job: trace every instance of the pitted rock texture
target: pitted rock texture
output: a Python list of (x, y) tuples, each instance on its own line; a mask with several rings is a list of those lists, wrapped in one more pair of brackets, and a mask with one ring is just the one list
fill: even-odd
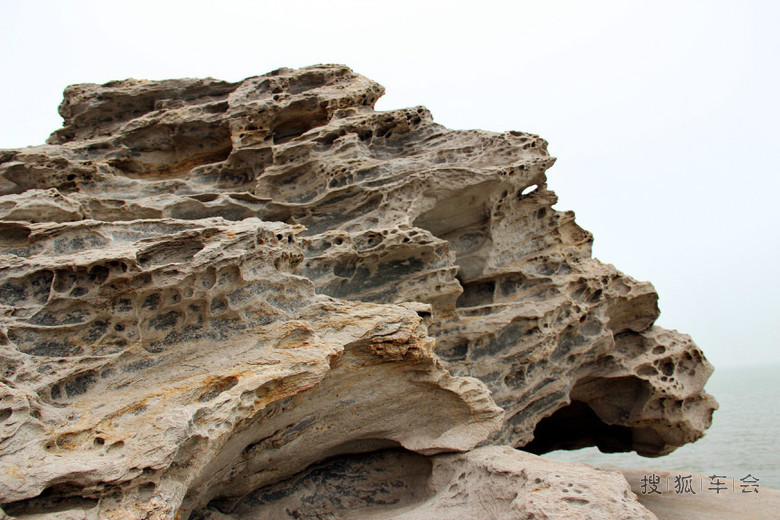
[(326, 518), (376, 520), (480, 519), (503, 520), (528, 519), (562, 519), (595, 520), (612, 519), (655, 520), (656, 516), (641, 506), (621, 474), (580, 464), (552, 461), (506, 447), (491, 446), (479, 448), (464, 454), (449, 454), (424, 457), (404, 450), (384, 450), (361, 456), (343, 456), (313, 466), (291, 478), (257, 490), (245, 497), (226, 514), (217, 503), (193, 516), (199, 520), (244, 520), (287, 519), (310, 520)]
[(301, 228), (249, 218), (235, 223), (217, 218), (187, 221), (167, 219), (112, 223), (89, 221), (20, 225), (29, 232), (24, 244), (3, 247), (4, 379), (0, 386), (3, 417), (0, 495), (9, 513), (47, 512), (72, 494), (89, 501), (97, 517), (130, 515), (160, 519), (204, 505), (216, 495), (224, 500), (289, 475), (325, 457), (391, 445), (426, 453), (470, 449), (499, 426), (501, 414), (483, 384), (474, 379), (449, 376), (434, 356), (423, 319), (431, 310), (424, 304), (400, 306), (345, 302), (317, 295), (311, 282), (288, 272), (303, 258), (294, 236)]
[(536, 452), (598, 444), (603, 450), (659, 455), (702, 436), (717, 403), (702, 389), (712, 369), (688, 336), (654, 327), (658, 312), (655, 290), (590, 257), (591, 235), (576, 225), (573, 213), (554, 210), (555, 195), (546, 187), (545, 171), (554, 163), (540, 137), (518, 132), (452, 131), (437, 125), (424, 107), (381, 112), (372, 109), (384, 88), (342, 66), (317, 66), (297, 70), (283, 69), (236, 83), (213, 80), (120, 81), (67, 87), (60, 111), (65, 123), (44, 145), (0, 152), (0, 475), (0, 504), (15, 516), (81, 514), (88, 518), (186, 518), (195, 511), (231, 511), (256, 490), (281, 482), (328, 458), (391, 448), (408, 450), (414, 458), (496, 442)]

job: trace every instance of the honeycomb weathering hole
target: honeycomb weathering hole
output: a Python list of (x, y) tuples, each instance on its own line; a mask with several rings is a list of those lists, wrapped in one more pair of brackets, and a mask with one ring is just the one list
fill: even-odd
[(522, 190), (521, 194), (522, 196), (526, 196), (532, 193), (538, 189), (538, 185), (534, 184), (534, 185), (529, 186)]

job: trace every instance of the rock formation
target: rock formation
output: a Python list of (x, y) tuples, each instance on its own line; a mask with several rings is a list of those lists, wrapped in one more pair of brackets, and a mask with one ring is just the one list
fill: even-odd
[(424, 107), (381, 112), (372, 109), (384, 88), (342, 66), (317, 66), (296, 70), (283, 69), (235, 83), (212, 80), (125, 81), (68, 86), (60, 111), (65, 123), (44, 145), (0, 153), (0, 506), (16, 518), (477, 518), (649, 518), (618, 473), (603, 472), (586, 484), (591, 467), (551, 462), (501, 445), (533, 452), (597, 445), (603, 450), (661, 455), (702, 436), (716, 403), (702, 388), (712, 369), (688, 336), (654, 326), (658, 313), (655, 290), (590, 257), (591, 235), (576, 225), (573, 213), (554, 210), (555, 195), (546, 188), (545, 172), (554, 162), (539, 136), (517, 132), (453, 131), (437, 125)]

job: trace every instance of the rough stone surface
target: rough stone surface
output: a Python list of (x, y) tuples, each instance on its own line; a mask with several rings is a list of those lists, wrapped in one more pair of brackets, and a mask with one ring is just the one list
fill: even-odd
[(215, 507), (195, 514), (197, 520), (233, 520), (351, 518), (371, 520), (486, 519), (499, 520), (522, 519), (568, 519), (597, 520), (608, 519), (655, 520), (655, 516), (640, 505), (621, 474), (580, 464), (551, 461), (507, 447), (490, 446), (459, 454), (450, 454), (427, 457), (399, 450), (378, 451), (366, 456), (337, 458), (312, 467), (294, 477), (257, 490), (245, 497), (227, 515)]
[[(657, 297), (652, 287), (591, 258), (591, 235), (576, 225), (573, 213), (552, 210), (556, 195), (546, 188), (545, 172), (554, 162), (539, 136), (517, 132), (453, 131), (437, 125), (424, 107), (381, 112), (372, 109), (384, 88), (342, 66), (316, 66), (298, 70), (283, 69), (236, 83), (213, 80), (120, 81), (67, 87), (60, 111), (65, 124), (43, 145), (0, 153), (0, 505), (18, 518), (166, 518), (229, 514), (255, 492), (294, 478), (309, 490), (314, 464), (353, 460), (367, 472), (380, 473), (386, 457), (401, 457), (412, 471), (395, 475), (412, 489), (421, 467), (433, 467), (423, 490), (374, 499), (407, 501), (413, 515), (459, 507), (428, 479), (441, 464), (492, 467), (477, 456), (434, 455), (484, 444), (506, 444), (537, 453), (596, 444), (604, 450), (659, 455), (701, 437), (717, 404), (702, 388), (712, 369), (688, 336), (656, 327)], [(591, 491), (605, 500), (620, 487)], [(567, 518), (551, 504), (548, 518)], [(331, 458), (390, 449), (360, 458)], [(509, 519), (522, 509), (501, 506)]]
[(217, 218), (190, 221), (167, 219), (112, 223), (89, 221), (29, 225), (24, 245), (6, 246), (3, 269), (4, 327), (5, 378), (0, 389), (4, 415), (1, 495), (11, 511), (46, 511), (63, 496), (88, 497), (101, 515), (128, 514), (128, 503), (139, 517), (159, 512), (161, 517), (209, 502), (214, 497), (246, 492), (300, 470), (327, 456), (395, 444), (423, 453), (469, 449), (500, 425), (501, 411), (476, 379), (449, 376), (434, 356), (422, 317), (431, 311), (425, 304), (394, 306), (339, 301), (316, 295), (310, 281), (288, 273), (302, 258), (293, 234), (300, 229), (281, 223), (264, 223), (252, 217), (235, 223)]

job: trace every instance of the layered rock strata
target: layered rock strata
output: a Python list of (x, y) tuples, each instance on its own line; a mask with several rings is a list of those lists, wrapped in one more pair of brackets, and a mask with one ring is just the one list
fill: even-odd
[[(507, 444), (536, 453), (596, 444), (604, 450), (660, 455), (701, 437), (717, 404), (702, 388), (712, 369), (688, 336), (654, 326), (658, 311), (654, 288), (590, 257), (591, 235), (576, 225), (573, 213), (551, 209), (557, 198), (546, 186), (545, 172), (554, 162), (539, 136), (517, 132), (452, 131), (439, 126), (424, 107), (381, 112), (372, 109), (384, 88), (342, 66), (319, 66), (296, 70), (283, 69), (236, 83), (213, 80), (124, 81), (67, 87), (60, 111), (65, 123), (44, 145), (0, 152), (0, 421), (0, 504), (15, 516), (80, 511), (89, 518), (221, 517), (254, 505), (252, 492), (282, 485), (290, 496), (326, 495), (333, 479), (310, 481), (315, 467), (356, 463), (363, 472), (380, 474), (390, 459), (402, 461), (397, 478), (415, 492), (387, 495), (397, 507), (447, 516), (431, 497), (442, 496), (436, 464), (487, 467), (477, 455), (434, 455), (484, 444)], [(506, 505), (507, 519), (520, 511)], [(519, 467), (529, 461), (513, 453)]]

